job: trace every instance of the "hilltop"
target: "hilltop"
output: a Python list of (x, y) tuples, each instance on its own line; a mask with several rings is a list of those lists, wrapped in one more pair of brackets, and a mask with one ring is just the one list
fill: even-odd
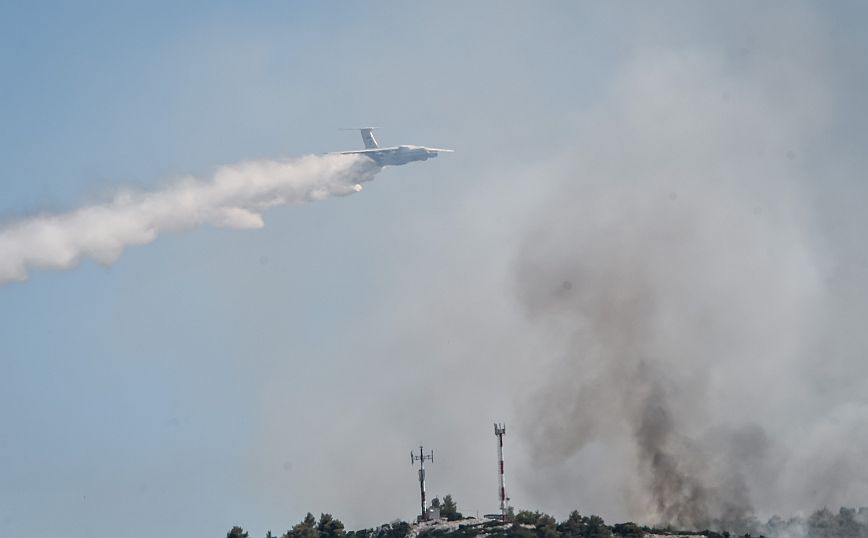
[[(342, 522), (330, 514), (324, 512), (318, 520), (310, 513), (299, 523), (281, 535), (274, 535), (269, 531), (265, 538), (364, 538), (695, 538), (701, 536), (708, 538), (760, 537), (781, 538), (868, 538), (868, 508), (840, 508), (837, 513), (823, 508), (806, 517), (799, 516), (787, 519), (776, 516), (763, 523), (757, 520), (733, 522), (729, 525), (718, 522), (714, 527), (720, 530), (682, 530), (644, 526), (631, 522), (609, 525), (597, 515), (583, 516), (575, 510), (564, 521), (558, 522), (553, 516), (537, 511), (518, 511), (510, 522), (462, 516), (450, 499), (444, 517), (430, 521), (414, 522), (395, 520), (375, 528), (346, 531)], [(248, 533), (236, 525), (227, 534), (227, 538), (249, 538)]]

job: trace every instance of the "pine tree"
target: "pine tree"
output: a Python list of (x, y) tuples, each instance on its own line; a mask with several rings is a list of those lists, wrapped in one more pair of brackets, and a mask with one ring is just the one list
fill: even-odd
[(227, 538), (248, 538), (248, 533), (244, 531), (240, 526), (234, 526), (227, 534)]
[(444, 498), (440, 507), (440, 515), (450, 521), (462, 519), (462, 514), (457, 509), (457, 504), (452, 498), (451, 494), (447, 494)]

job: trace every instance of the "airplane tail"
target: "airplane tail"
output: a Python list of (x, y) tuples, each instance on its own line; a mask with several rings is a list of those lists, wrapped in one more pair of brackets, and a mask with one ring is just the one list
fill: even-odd
[(341, 130), (359, 130), (366, 149), (375, 149), (379, 147), (378, 143), (373, 135), (373, 131), (377, 127), (366, 127), (362, 128), (345, 128)]

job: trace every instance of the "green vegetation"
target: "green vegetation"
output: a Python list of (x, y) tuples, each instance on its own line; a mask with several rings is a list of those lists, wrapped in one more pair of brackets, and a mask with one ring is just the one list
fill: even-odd
[[(417, 538), (642, 538), (648, 534), (667, 536), (692, 536), (710, 538), (735, 538), (730, 532), (709, 530), (695, 531), (681, 531), (668, 528), (661, 529), (638, 525), (632, 522), (606, 525), (602, 518), (596, 515), (584, 516), (575, 510), (563, 521), (559, 522), (551, 515), (537, 511), (521, 510), (514, 514), (510, 522), (492, 521), (480, 521), (473, 518), (464, 519), (451, 495), (447, 495), (442, 499), (432, 499), (432, 506), (439, 507), (442, 519), (462, 522), (455, 526), (423, 527)], [(750, 530), (750, 535), (741, 529), (739, 538), (763, 537), (782, 538), (797, 536), (804, 538), (868, 538), (868, 508), (842, 508), (836, 513), (825, 508), (815, 512), (806, 518), (800, 517), (785, 520), (775, 516), (766, 523), (753, 520), (735, 522), (740, 528)], [(308, 513), (303, 520), (281, 535), (280, 538), (407, 538), (413, 526), (404, 521), (395, 521), (376, 528), (346, 531), (342, 522), (330, 514), (322, 513), (319, 519)], [(227, 534), (227, 538), (250, 538), (240, 526), (234, 526)], [(265, 538), (276, 538), (269, 530)]]
[(450, 521), (454, 521), (463, 519), (463, 515), (458, 510), (457, 504), (452, 498), (451, 494), (448, 494), (444, 497), (442, 505), (440, 508), (440, 516)]
[(235, 526), (227, 533), (227, 538), (248, 538), (248, 535), (241, 527)]
[(577, 511), (573, 511), (566, 520), (558, 523), (553, 516), (537, 511), (522, 510), (515, 514), (512, 525), (502, 527), (500, 531), (491, 535), (506, 538), (611, 538), (613, 534), (612, 529), (606, 525), (602, 518), (595, 515), (583, 516)]
[[(281, 536), (281, 538), (320, 538), (320, 534), (317, 528), (317, 523), (315, 518), (311, 513), (307, 513), (303, 521), (297, 524)], [(324, 518), (326, 514), (322, 514), (323, 518)], [(330, 514), (329, 517), (331, 519)]]
[(431, 502), (431, 506), (434, 508), (439, 508), (441, 518), (445, 519), (448, 521), (455, 521), (463, 519), (463, 515), (458, 510), (457, 504), (452, 497), (451, 494), (447, 494), (442, 501), (437, 497), (434, 497)]
[[(532, 512), (524, 510), (515, 514), (512, 522), (488, 521), (482, 522), (469, 517), (466, 524), (460, 524), (457, 529), (430, 528), (421, 532), (417, 538), (476, 538), (483, 535), (489, 538), (613, 538), (613, 530), (598, 516), (582, 516), (574, 510), (565, 521), (558, 523), (554, 517), (538, 511)], [(281, 535), (280, 538), (406, 538), (412, 526), (404, 521), (397, 521), (372, 529), (364, 529), (346, 532), (342, 522), (330, 514), (324, 512), (318, 520), (309, 512), (303, 520)], [(434, 498), (431, 505), (440, 508), (441, 518), (450, 521), (464, 520), (453, 497), (447, 494), (442, 500)], [(624, 531), (621, 535), (631, 538), (639, 538), (647, 529), (629, 523), (615, 526)], [(227, 534), (227, 538), (248, 538), (248, 534), (240, 527), (235, 526)], [(265, 538), (275, 538), (270, 530)]]

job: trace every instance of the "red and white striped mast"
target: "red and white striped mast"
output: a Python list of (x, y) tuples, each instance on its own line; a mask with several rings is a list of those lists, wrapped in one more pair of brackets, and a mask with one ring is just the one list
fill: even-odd
[(494, 423), (494, 431), (498, 441), (498, 462), (499, 484), (499, 488), (500, 508), (503, 522), (508, 520), (508, 503), (509, 499), (506, 494), (505, 485), (503, 447), (503, 438), (506, 433), (505, 424)]

